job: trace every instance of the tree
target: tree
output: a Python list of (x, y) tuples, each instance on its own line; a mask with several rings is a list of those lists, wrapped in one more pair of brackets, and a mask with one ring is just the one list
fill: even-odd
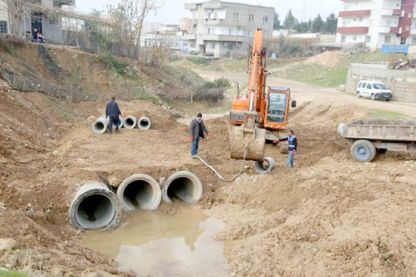
[(325, 23), (323, 25), (322, 29), (322, 33), (335, 34), (336, 32), (338, 21), (334, 13), (331, 13), (326, 19)]
[(0, 0), (0, 2), (4, 3), (8, 12), (9, 24), (9, 30), (11, 35), (17, 37), (21, 37), (23, 34), (21, 28), (25, 17), (28, 13), (28, 12), (25, 1), (23, 0)]
[(284, 21), (284, 28), (287, 29), (292, 29), (296, 26), (297, 22), (297, 20), (293, 15), (291, 10), (290, 9)]
[(295, 30), (299, 33), (305, 33), (309, 32), (311, 28), (308, 22), (303, 22), (303, 21), (301, 22), (297, 24), (296, 23)]
[(312, 22), (312, 27), (311, 31), (314, 33), (318, 33), (321, 32), (322, 28), (324, 24), (324, 23), (320, 15), (318, 15)]
[(274, 16), (273, 29), (276, 30), (280, 30), (281, 28), (281, 24), (280, 22), (278, 13), (276, 12)]
[(151, 11), (156, 11), (160, 6), (157, 0), (120, 0), (119, 4), (115, 6), (110, 5), (108, 10), (113, 20), (114, 26), (114, 38), (121, 44), (128, 48), (128, 56), (138, 59), (140, 54), (140, 41), (143, 28), (143, 24), (145, 19)]

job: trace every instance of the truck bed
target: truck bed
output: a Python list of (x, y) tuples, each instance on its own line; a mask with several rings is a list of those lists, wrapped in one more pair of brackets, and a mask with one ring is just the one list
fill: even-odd
[(343, 137), (347, 139), (365, 139), (375, 141), (407, 142), (416, 142), (416, 121), (407, 121), (375, 120), (359, 120), (354, 122), (348, 123), (343, 123), (339, 124), (338, 129), (338, 133)]

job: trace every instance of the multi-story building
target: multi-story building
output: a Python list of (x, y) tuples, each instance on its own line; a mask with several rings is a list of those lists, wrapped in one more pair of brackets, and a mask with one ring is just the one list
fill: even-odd
[(62, 32), (62, 15), (57, 10), (61, 9), (63, 5), (74, 6), (75, 4), (75, 0), (34, 0), (23, 2), (26, 7), (22, 9), (22, 14), (18, 14), (19, 18), (12, 20), (9, 17), (11, 16), (9, 12), (8, 7), (5, 1), (0, 0), (0, 32), (11, 33), (19, 37), (30, 37), (35, 29), (42, 33), (47, 40), (53, 42), (62, 43), (63, 39)]
[(381, 48), (385, 45), (416, 45), (416, 0), (341, 0), (344, 2), (342, 11), (339, 14), (337, 34), (337, 43), (344, 45), (351, 45), (360, 43), (364, 44), (371, 49)]
[(185, 4), (185, 8), (191, 12), (193, 22), (191, 34), (187, 35), (189, 42), (189, 51), (192, 53), (216, 57), (247, 55), (247, 51), (256, 28), (261, 27), (264, 31), (265, 38), (272, 38), (273, 28), (273, 22), (275, 11), (274, 7), (269, 7), (259, 6), (215, 0), (205, 2)]
[(9, 33), (9, 25), (8, 12), (6, 2), (2, 1), (0, 1), (0, 34), (5, 34)]

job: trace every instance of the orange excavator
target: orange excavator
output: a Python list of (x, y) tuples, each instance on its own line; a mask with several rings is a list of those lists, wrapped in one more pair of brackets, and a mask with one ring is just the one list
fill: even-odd
[(279, 133), (285, 129), (288, 123), (289, 111), (290, 106), (296, 107), (296, 101), (291, 101), (291, 96), (290, 89), (286, 87), (278, 87), (266, 86), (267, 69), (266, 68), (266, 51), (263, 47), (263, 30), (258, 28), (255, 33), (249, 63), (249, 75), (248, 90), (246, 95), (240, 96), (233, 100), (230, 112), (230, 120), (233, 126), (230, 133), (230, 142), (231, 158), (236, 159), (252, 160), (259, 163), (268, 162), (269, 164), (275, 162), (269, 157), (264, 156), (266, 140), (277, 144), (279, 137)]

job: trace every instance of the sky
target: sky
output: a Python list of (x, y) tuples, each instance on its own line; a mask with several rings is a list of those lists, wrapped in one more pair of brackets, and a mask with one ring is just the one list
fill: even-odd
[[(296, 18), (301, 20), (305, 20), (316, 17), (319, 14), (325, 17), (333, 11), (337, 15), (341, 5), (341, 0), (226, 0), (230, 2), (236, 2), (274, 7), (282, 21), (289, 10), (291, 9)], [(179, 23), (179, 19), (190, 14), (185, 10), (184, 5), (185, 2), (202, 2), (200, 1), (170, 0), (159, 0), (165, 4), (158, 10), (157, 14), (150, 14), (147, 21), (154, 23), (168, 23), (172, 24)], [(101, 10), (105, 10), (107, 4), (114, 4), (118, 2), (118, 0), (76, 0), (76, 6), (77, 10), (88, 13), (94, 9)]]

